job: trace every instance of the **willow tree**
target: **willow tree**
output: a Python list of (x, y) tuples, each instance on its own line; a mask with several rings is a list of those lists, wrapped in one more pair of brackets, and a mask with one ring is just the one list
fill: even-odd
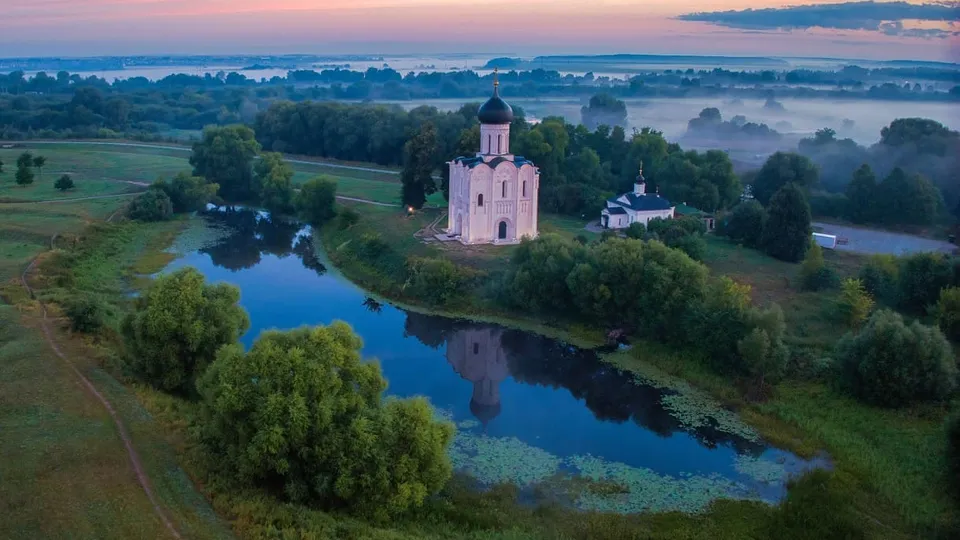
[(249, 327), (249, 319), (246, 313), (238, 304), (240, 295), (238, 288), (224, 284), (205, 284), (203, 275), (193, 268), (185, 268), (171, 274), (159, 277), (147, 291), (136, 300), (134, 312), (125, 319), (122, 327), (131, 369), (144, 380), (161, 390), (191, 393), (195, 379), (214, 358), (217, 351), (223, 345), (235, 343)]
[(382, 401), (386, 382), (377, 363), (361, 361), (361, 340), (346, 323), (336, 322), (327, 327), (303, 328), (287, 332), (271, 331), (262, 335), (247, 353), (239, 344), (223, 348), (198, 385), (203, 401), (201, 425), (205, 442), (224, 467), (239, 482), (280, 488), (290, 500), (317, 502), (327, 507), (346, 507), (357, 513), (379, 519), (387, 519), (422, 504), (430, 494), (436, 493), (451, 476), (451, 465), (446, 450), (454, 435), (453, 425), (435, 419), (430, 405), (423, 399)]

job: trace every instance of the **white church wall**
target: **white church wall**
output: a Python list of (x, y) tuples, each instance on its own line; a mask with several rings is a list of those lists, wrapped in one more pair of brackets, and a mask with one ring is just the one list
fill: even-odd
[(506, 155), (510, 153), (510, 124), (481, 124), (481, 154), (493, 156), (500, 155)]

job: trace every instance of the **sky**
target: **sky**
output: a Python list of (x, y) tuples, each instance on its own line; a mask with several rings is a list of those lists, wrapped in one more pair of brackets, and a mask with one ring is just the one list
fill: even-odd
[[(327, 54), (407, 54), (482, 53), (510, 55), (629, 53), (812, 56), (878, 59), (916, 59), (960, 62), (960, 38), (954, 35), (936, 38), (902, 35), (867, 30), (739, 28), (705, 22), (681, 21), (673, 17), (693, 12), (772, 8), (783, 7), (783, 3), (765, 0), (243, 0), (4, 0), (0, 23), (0, 57), (53, 55), (69, 56), (165, 54), (267, 54), (298, 53)], [(831, 1), (809, 0), (803, 4), (825, 4)]]

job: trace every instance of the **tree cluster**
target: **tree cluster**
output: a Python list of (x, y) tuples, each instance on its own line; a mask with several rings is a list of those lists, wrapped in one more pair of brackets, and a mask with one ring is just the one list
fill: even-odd
[(749, 289), (726, 278), (710, 279), (706, 268), (679, 250), (669, 248), (660, 242), (612, 238), (602, 242), (583, 245), (552, 235), (544, 235), (536, 240), (523, 242), (513, 256), (503, 282), (502, 300), (514, 308), (555, 317), (560, 313), (577, 321), (631, 330), (657, 341), (703, 350), (719, 370), (754, 375), (759, 382), (778, 373), (787, 359), (782, 340), (784, 331), (783, 316), (777, 307), (764, 312), (750, 307)]
[(204, 440), (224, 466), (238, 481), (273, 487), (289, 499), (301, 502), (317, 501), (327, 507), (345, 507), (365, 516), (385, 520), (421, 505), (427, 497), (439, 490), (451, 476), (451, 464), (445, 452), (454, 435), (453, 425), (434, 420), (432, 408), (422, 399), (384, 401), (383, 394), (387, 385), (376, 362), (363, 362), (360, 355), (361, 341), (346, 323), (336, 322), (326, 327), (304, 328), (288, 332), (271, 331), (260, 336), (248, 353), (238, 343), (224, 347), (197, 386), (203, 399), (202, 424)]
[(201, 399), (198, 431), (219, 473), (241, 484), (260, 486), (297, 502), (317, 502), (329, 508), (343, 507), (373, 519), (386, 520), (418, 506), (443, 487), (452, 474), (446, 450), (455, 433), (452, 424), (437, 421), (429, 404), (423, 399), (385, 400), (383, 394), (387, 384), (376, 362), (364, 362), (360, 357), (361, 341), (345, 323), (337, 322), (330, 326), (264, 333), (247, 353), (237, 340), (249, 327), (249, 317), (239, 305), (239, 289), (226, 284), (210, 285), (196, 269), (186, 268), (158, 278), (138, 300), (122, 325), (129, 367), (139, 377), (159, 389)]
[(860, 332), (847, 334), (835, 347), (835, 357), (840, 373), (841, 384), (851, 393), (865, 402), (881, 406), (898, 407), (921, 401), (942, 401), (952, 393), (957, 383), (957, 367), (951, 346), (937, 328), (925, 326), (915, 321), (907, 325), (900, 315), (889, 310), (879, 310), (873, 314)]
[[(823, 188), (836, 193), (846, 192), (851, 201), (851, 218), (863, 222), (883, 223), (903, 218), (886, 214), (887, 208), (897, 209), (891, 194), (904, 198), (916, 196), (921, 197), (917, 205), (929, 209), (929, 199), (944, 200), (947, 210), (956, 214), (960, 198), (960, 186), (956, 182), (956, 172), (960, 167), (960, 134), (933, 120), (920, 118), (902, 118), (881, 129), (880, 140), (870, 147), (863, 147), (848, 139), (837, 139), (835, 130), (827, 128), (819, 130), (814, 137), (801, 140), (798, 152), (809, 157), (821, 167)], [(877, 211), (871, 211), (866, 201), (872, 201)], [(939, 190), (941, 194), (933, 194), (928, 184)], [(909, 213), (915, 211), (913, 207), (904, 209)], [(884, 177), (884, 181), (877, 183), (877, 177)], [(918, 221), (919, 215), (914, 215), (912, 221)], [(878, 217), (876, 212), (884, 212)]]

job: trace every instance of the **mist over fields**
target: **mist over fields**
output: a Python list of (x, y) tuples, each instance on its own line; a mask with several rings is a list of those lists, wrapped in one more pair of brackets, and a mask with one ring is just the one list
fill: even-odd
[[(765, 107), (765, 100), (754, 100), (694, 98), (675, 99), (671, 98), (633, 99), (624, 99), (628, 112), (628, 129), (650, 127), (663, 132), (669, 140), (679, 142), (686, 148), (717, 148), (729, 150), (743, 161), (756, 161), (756, 154), (768, 154), (781, 148), (795, 149), (798, 141), (824, 127), (834, 128), (840, 138), (851, 138), (860, 144), (867, 146), (879, 141), (881, 129), (897, 118), (918, 117), (933, 119), (954, 130), (960, 128), (960, 111), (955, 103), (921, 102), (901, 102), (870, 100), (840, 100), (777, 98), (783, 109), (778, 111)], [(783, 135), (778, 141), (747, 141), (707, 140), (687, 136), (687, 123), (706, 107), (717, 107), (726, 121), (740, 114), (749, 122), (763, 123)], [(581, 117), (581, 108), (587, 100), (556, 98), (534, 99), (514, 98), (504, 96), (512, 105), (522, 107), (529, 120), (536, 121), (548, 116), (563, 116), (567, 121), (578, 123)], [(421, 105), (431, 105), (443, 110), (455, 110), (469, 100), (396, 101), (408, 110)]]

